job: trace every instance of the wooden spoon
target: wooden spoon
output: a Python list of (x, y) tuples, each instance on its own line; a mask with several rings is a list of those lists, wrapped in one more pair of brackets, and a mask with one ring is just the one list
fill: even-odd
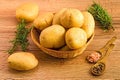
[(95, 63), (100, 60), (104, 57), (107, 49), (109, 48), (110, 44), (114, 44), (113, 43), (117, 38), (115, 35), (113, 38), (112, 36), (112, 40), (111, 38), (100, 50), (95, 51), (89, 55), (88, 55), (86, 59), (87, 59), (87, 61), (91, 63)]
[(105, 54), (105, 56), (94, 65), (92, 66), (90, 70), (93, 75), (98, 75), (96, 76), (103, 74), (105, 70), (106, 66), (106, 60), (112, 50), (114, 46), (114, 44), (110, 44), (109, 48), (108, 49)]
[(112, 43), (118, 38), (115, 36), (111, 38), (101, 49), (96, 52), (100, 53), (101, 57), (100, 59), (102, 59), (105, 55), (106, 50), (108, 50), (108, 48), (112, 45), (110, 44), (114, 44)]

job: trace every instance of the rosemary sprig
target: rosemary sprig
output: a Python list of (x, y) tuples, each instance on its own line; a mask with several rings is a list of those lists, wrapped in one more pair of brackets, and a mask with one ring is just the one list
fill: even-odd
[(97, 3), (94, 2), (88, 9), (88, 13), (89, 11), (93, 16), (95, 19), (96, 20), (102, 25), (101, 28), (106, 31), (110, 30), (111, 29), (115, 30), (114, 29), (114, 28), (112, 24), (112, 18), (111, 17), (105, 9), (103, 9), (101, 5)]
[(22, 50), (22, 51), (26, 51), (27, 47), (29, 43), (28, 42), (27, 36), (31, 29), (30, 27), (29, 29), (25, 27), (26, 25), (25, 20), (21, 20), (21, 21), (17, 26), (16, 36), (15, 36), (14, 40), (11, 41), (13, 45), (11, 49), (8, 50), (8, 53), (11, 54), (15, 51), (18, 46), (20, 46)]

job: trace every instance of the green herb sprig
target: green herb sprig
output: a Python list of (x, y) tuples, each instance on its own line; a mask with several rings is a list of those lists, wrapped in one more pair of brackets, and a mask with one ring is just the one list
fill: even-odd
[(105, 9), (103, 9), (101, 5), (97, 3), (94, 2), (88, 9), (88, 13), (89, 12), (92, 14), (96, 21), (97, 21), (102, 25), (101, 28), (106, 31), (110, 30), (110, 29), (114, 30), (114, 28), (112, 24), (112, 18), (111, 17)]
[(17, 26), (16, 36), (15, 36), (14, 40), (11, 41), (13, 45), (11, 49), (8, 50), (8, 53), (11, 54), (15, 51), (18, 46), (20, 46), (22, 50), (22, 51), (26, 51), (27, 48), (29, 43), (28, 44), (28, 39), (27, 38), (29, 31), (30, 33), (31, 28), (29, 28), (29, 29), (25, 27), (26, 25), (25, 20), (22, 19), (21, 21)]

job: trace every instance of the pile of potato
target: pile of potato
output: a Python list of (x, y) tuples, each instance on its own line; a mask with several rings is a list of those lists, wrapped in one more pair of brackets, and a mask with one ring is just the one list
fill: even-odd
[(87, 41), (91, 36), (94, 32), (94, 31), (95, 24), (93, 16), (88, 12), (84, 11), (86, 12), (81, 12), (80, 10), (71, 8), (64, 8), (54, 14), (49, 12), (50, 13), (41, 14), (35, 19), (33, 24), (34, 24), (35, 27), (41, 31), (39, 38), (39, 41), (42, 46), (47, 48), (54, 49), (65, 50), (78, 49), (85, 45)]
[[(33, 22), (34, 26), (38, 29), (39, 29), (41, 33), (40, 32), (39, 40), (40, 44), (44, 47), (52, 49), (65, 50), (71, 50), (78, 49), (85, 45), (87, 41), (91, 36), (94, 32), (94, 29), (95, 25), (93, 16), (88, 12), (81, 12), (80, 10), (71, 8), (64, 8), (54, 14), (50, 12), (42, 14), (40, 14), (39, 13), (39, 6), (33, 3), (26, 3), (17, 8), (16, 13), (16, 19), (17, 17), (18, 21), (25, 20), (25, 22)], [(16, 52), (8, 57), (8, 63), (11, 68), (17, 70), (29, 70), (34, 68), (38, 65), (38, 61), (37, 59), (32, 53), (28, 52)], [(37, 15), (39, 14), (39, 16)]]

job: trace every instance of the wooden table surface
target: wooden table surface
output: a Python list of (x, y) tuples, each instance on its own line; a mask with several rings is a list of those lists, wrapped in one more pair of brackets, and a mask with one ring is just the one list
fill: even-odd
[[(77, 8), (81, 10), (85, 10), (92, 4), (92, 0), (0, 0), (0, 80), (103, 80), (101, 79), (110, 80), (108, 79), (112, 80), (117, 79), (115, 80), (120, 80), (120, 35), (120, 0), (96, 0), (96, 2), (98, 2), (109, 12), (112, 17), (113, 21), (113, 26), (115, 27), (115, 31), (113, 33), (112, 31), (108, 32), (104, 32), (104, 31), (100, 29), (100, 25), (98, 24), (96, 24), (95, 31), (95, 36), (93, 40), (84, 52), (83, 54), (73, 59), (58, 59), (45, 54), (37, 48), (31, 40), (30, 34), (29, 37), (29, 41), (30, 43), (29, 48), (29, 52), (33, 52), (35, 54), (39, 61), (39, 65), (34, 69), (29, 71), (25, 71), (21, 72), (13, 70), (8, 67), (7, 58), (9, 55), (6, 53), (4, 52), (9, 49), (11, 45), (9, 42), (11, 40), (15, 37), (15, 34), (17, 22), (15, 15), (15, 11), (17, 6), (21, 5), (22, 3), (29, 2), (34, 2), (38, 4), (40, 8), (40, 12), (55, 12), (64, 7), (68, 7)], [(94, 64), (89, 64), (85, 59), (88, 54), (95, 50), (97, 50), (101, 48), (106, 42), (107, 41), (114, 35), (116, 35), (118, 39), (117, 39), (115, 43), (115, 47), (109, 57), (107, 61), (107, 66), (106, 70), (104, 74), (100, 76), (92, 76), (89, 72), (90, 67)]]

